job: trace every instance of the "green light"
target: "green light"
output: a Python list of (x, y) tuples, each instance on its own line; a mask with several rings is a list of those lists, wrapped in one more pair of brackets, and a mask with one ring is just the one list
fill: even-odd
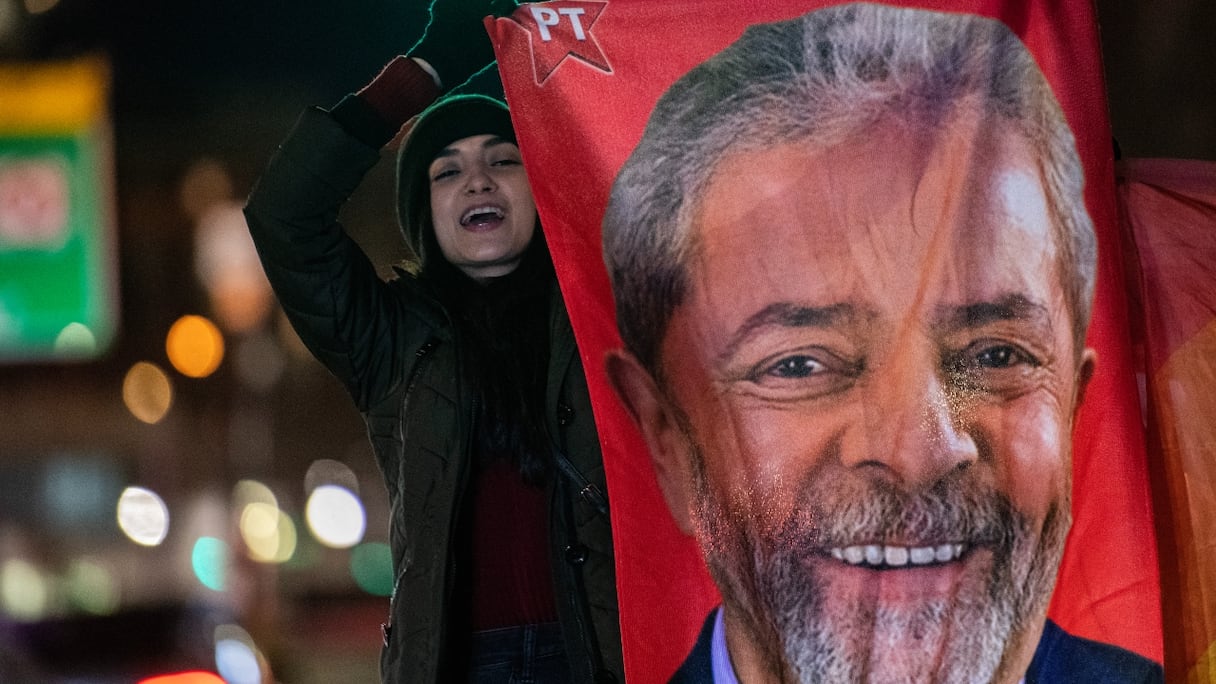
[(216, 591), (223, 591), (225, 583), (225, 572), (228, 555), (227, 545), (222, 540), (212, 537), (201, 537), (195, 543), (192, 553), (192, 568), (198, 580), (205, 586)]
[(352, 575), (359, 587), (368, 593), (379, 596), (390, 596), (393, 589), (393, 577), (391, 551), (388, 545), (380, 542), (367, 542), (357, 546), (351, 551), (350, 566)]

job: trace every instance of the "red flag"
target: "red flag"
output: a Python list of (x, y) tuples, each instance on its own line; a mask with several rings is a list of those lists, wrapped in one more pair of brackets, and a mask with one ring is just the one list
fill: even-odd
[[(786, 0), (762, 0), (746, 5), (728, 0), (605, 1), (524, 4), (513, 16), (488, 23), (529, 175), (588, 375), (609, 476), (626, 665), (631, 682), (666, 681), (690, 652), (708, 612), (721, 601), (721, 593), (707, 572), (703, 553), (714, 553), (681, 531), (673, 519), (672, 492), (661, 491), (646, 441), (610, 384), (604, 358), (623, 345), (602, 250), (601, 226), (617, 174), (638, 144), (659, 98), (691, 69), (734, 43), (748, 26), (792, 19), (833, 3)], [(1098, 240), (1097, 283), (1086, 345), (1096, 351), (1096, 370), (1075, 421), (1072, 468), (1072, 525), (1048, 615), (1068, 633), (1120, 646), (1159, 662), (1162, 656), (1158, 571), (1142, 426), (1137, 397), (1114, 196), (1112, 145), (1106, 114), (1093, 7), (1083, 3), (974, 1), (938, 2), (901, 2), (894, 5), (995, 18), (1012, 30), (1033, 56), (1070, 126), (1084, 173), (1084, 202)], [(748, 295), (763, 274), (742, 276), (733, 288)], [(879, 170), (891, 161), (871, 149), (865, 163)], [(738, 427), (736, 448), (747, 447), (748, 432)], [(863, 370), (842, 360), (841, 367), (862, 377)], [(791, 221), (814, 222), (814, 216), (790, 216)], [(754, 493), (740, 494), (754, 503), (763, 499)], [(724, 106), (736, 93), (721, 92)], [(764, 172), (764, 164), (744, 168)]]
[(1208, 681), (1216, 671), (1216, 545), (1216, 424), (1212, 420), (1216, 407), (1216, 162), (1145, 159), (1123, 161), (1118, 168), (1118, 195), (1131, 275), (1129, 293), (1133, 302), (1134, 328), (1143, 356), (1143, 373), (1150, 426), (1150, 463), (1154, 464), (1162, 557), (1167, 671), (1181, 681)]

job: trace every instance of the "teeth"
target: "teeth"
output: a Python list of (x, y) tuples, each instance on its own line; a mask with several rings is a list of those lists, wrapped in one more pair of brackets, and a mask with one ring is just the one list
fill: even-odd
[(896, 567), (908, 564), (909, 554), (907, 547), (900, 547), (888, 546), (884, 548), (884, 558), (887, 565)]
[(495, 206), (488, 205), (470, 208), (464, 213), (461, 219), (461, 224), (466, 224), (475, 216), (483, 214), (491, 214), (501, 219), (504, 215), (504, 211), (500, 208)]
[(917, 566), (950, 562), (959, 559), (967, 548), (961, 543), (951, 544), (947, 543), (934, 546), (914, 547), (872, 544), (835, 547), (828, 549), (832, 557), (852, 565), (864, 565), (876, 567), (901, 567), (909, 565)]
[(883, 562), (884, 554), (883, 547), (876, 545), (867, 545), (865, 548), (865, 559), (868, 564), (875, 565), (879, 564)]

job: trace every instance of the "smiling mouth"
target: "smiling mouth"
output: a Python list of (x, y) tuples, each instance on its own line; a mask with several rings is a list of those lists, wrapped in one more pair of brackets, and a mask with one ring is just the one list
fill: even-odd
[(490, 205), (473, 207), (465, 211), (460, 220), (461, 225), (467, 227), (476, 227), (483, 226), (500, 221), (505, 217), (505, 212), (502, 208)]
[(833, 547), (828, 550), (832, 557), (849, 565), (881, 570), (914, 567), (923, 567), (949, 563), (960, 559), (968, 549), (968, 546), (960, 543), (944, 543), (930, 546), (907, 546), (874, 544)]

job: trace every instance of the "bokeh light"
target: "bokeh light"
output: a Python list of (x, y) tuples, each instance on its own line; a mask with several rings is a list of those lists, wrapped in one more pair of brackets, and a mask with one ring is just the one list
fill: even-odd
[(224, 355), (224, 341), (221, 333), (214, 323), (201, 316), (193, 315), (185, 315), (173, 323), (166, 337), (166, 352), (173, 367), (185, 376), (193, 378), (204, 378), (215, 372), (222, 362)]
[(362, 503), (356, 495), (346, 488), (334, 485), (321, 485), (313, 490), (308, 499), (306, 506), (306, 517), (309, 528), (314, 536), (324, 545), (334, 548), (350, 548), (362, 540), (366, 524), (366, 516)]
[(46, 579), (38, 569), (26, 561), (18, 559), (11, 559), (0, 565), (0, 605), (5, 613), (17, 620), (28, 621), (36, 621), (46, 614), (49, 592)]
[(191, 218), (197, 220), (213, 205), (230, 200), (234, 192), (233, 182), (224, 164), (215, 158), (203, 157), (194, 161), (184, 174), (179, 190), (179, 198), (183, 208)]
[(145, 423), (154, 424), (160, 421), (168, 411), (172, 403), (173, 391), (168, 376), (155, 364), (148, 362), (137, 362), (128, 371), (124, 379), (122, 390), (123, 401), (129, 411), (139, 420)]
[(97, 615), (107, 615), (112, 613), (118, 608), (120, 596), (117, 582), (113, 574), (97, 563), (84, 559), (78, 559), (72, 563), (66, 579), (69, 595), (73, 604), (85, 612)]
[(295, 551), (297, 540), (297, 534), (294, 522), (275, 505), (262, 502), (253, 502), (244, 506), (240, 519), (239, 528), (250, 557), (255, 561), (269, 563), (282, 563), (290, 560)]
[(53, 344), (53, 349), (56, 356), (69, 359), (76, 358), (90, 358), (96, 355), (98, 348), (96, 337), (92, 330), (82, 323), (74, 322), (65, 326), (58, 334)]
[(220, 539), (213, 537), (201, 537), (196, 541), (192, 550), (191, 559), (192, 568), (198, 581), (206, 587), (215, 591), (223, 591), (226, 584), (226, 575), (228, 556), (228, 549), (226, 544)]
[(367, 593), (378, 596), (388, 596), (392, 594), (394, 581), (390, 546), (381, 542), (367, 542), (357, 546), (351, 551), (350, 562), (351, 573), (357, 585)]
[(241, 201), (230, 200), (212, 204), (199, 216), (196, 228), (195, 257), (196, 272), (209, 297), (211, 308), (220, 324), (227, 330), (238, 333), (251, 331), (262, 324), (273, 310), (273, 295), (261, 265), (244, 217)]
[(117, 519), (119, 527), (132, 541), (144, 546), (157, 546), (167, 537), (169, 526), (169, 511), (163, 500), (155, 493), (145, 488), (132, 486), (125, 489), (120, 496), (117, 505)]
[(358, 478), (352, 469), (344, 463), (331, 459), (317, 459), (311, 463), (305, 475), (305, 491), (310, 493), (320, 486), (325, 485), (336, 485), (344, 488), (357, 495), (359, 491)]
[(266, 485), (258, 481), (250, 479), (242, 479), (236, 483), (233, 489), (233, 499), (234, 507), (239, 510), (252, 503), (262, 503), (277, 507), (277, 498), (271, 489)]
[(222, 678), (215, 674), (209, 672), (199, 671), (190, 671), (186, 672), (176, 673), (157, 676), (140, 680), (137, 684), (225, 684)]
[(263, 683), (262, 665), (264, 658), (250, 636), (237, 625), (219, 625), (215, 631), (215, 656), (217, 669), (227, 684), (259, 684)]
[(49, 11), (59, 4), (59, 0), (24, 0), (24, 5), (27, 11), (31, 14), (41, 14)]

